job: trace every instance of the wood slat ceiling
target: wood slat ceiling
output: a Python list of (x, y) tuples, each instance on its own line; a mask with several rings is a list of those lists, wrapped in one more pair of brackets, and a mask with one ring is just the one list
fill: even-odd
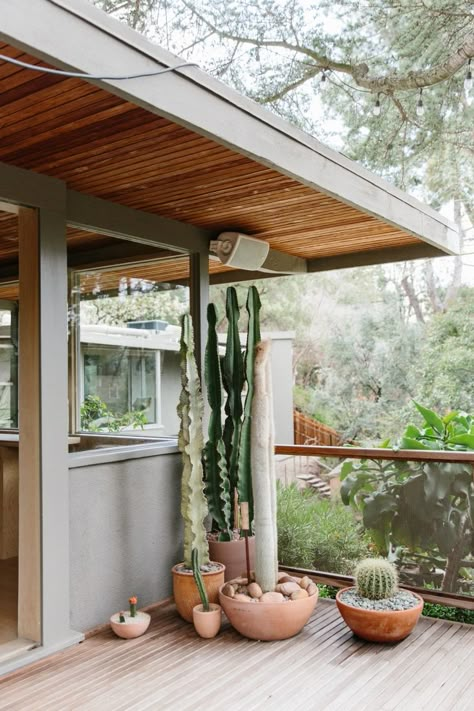
[[(67, 182), (70, 188), (118, 203), (213, 230), (238, 230), (268, 241), (273, 248), (301, 257), (314, 258), (417, 244), (419, 240), (399, 230), (258, 163), (189, 130), (148, 112), (84, 81), (40, 74), (3, 63), (0, 67), (0, 161), (55, 177)], [(39, 60), (11, 47), (0, 44), (1, 52), (40, 66)], [(5, 221), (0, 221), (0, 242), (9, 237)]]

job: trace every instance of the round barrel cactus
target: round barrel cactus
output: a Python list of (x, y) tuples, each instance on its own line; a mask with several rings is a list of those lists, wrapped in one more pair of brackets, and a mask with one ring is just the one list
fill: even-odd
[(381, 558), (368, 558), (359, 562), (355, 570), (355, 578), (357, 593), (363, 597), (373, 600), (378, 600), (392, 597), (398, 591), (398, 581), (397, 572), (395, 566), (385, 559)]

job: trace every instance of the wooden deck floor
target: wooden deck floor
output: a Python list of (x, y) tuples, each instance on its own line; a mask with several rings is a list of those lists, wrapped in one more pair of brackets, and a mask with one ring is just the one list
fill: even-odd
[(119, 640), (109, 631), (99, 633), (77, 646), (3, 678), (0, 682), (0, 711), (141, 711), (147, 709), (209, 711), (228, 709), (235, 711), (269, 710), (348, 711), (403, 709), (407, 711), (435, 710), (464, 711), (473, 707), (473, 687), (474, 627), (423, 618), (410, 638), (395, 646), (383, 646), (365, 643), (353, 637), (342, 621), (332, 601), (320, 601), (312, 620), (298, 637), (283, 642), (263, 643), (245, 640), (226, 624), (216, 640), (205, 641), (196, 637), (192, 627), (178, 619), (171, 605), (156, 609), (149, 632), (144, 637), (130, 641)]

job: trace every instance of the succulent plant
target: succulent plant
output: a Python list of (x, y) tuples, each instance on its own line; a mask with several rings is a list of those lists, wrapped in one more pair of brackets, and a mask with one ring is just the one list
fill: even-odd
[(204, 443), (202, 424), (204, 408), (199, 375), (194, 353), (194, 342), (191, 315), (185, 314), (181, 319), (180, 361), (182, 387), (177, 411), (180, 419), (180, 429), (178, 439), (178, 445), (182, 455), (183, 467), (181, 487), (181, 512), (184, 522), (184, 565), (191, 570), (192, 564), (192, 551), (196, 548), (199, 566), (209, 563), (209, 551), (204, 523), (208, 510), (204, 489), (202, 458)]
[(273, 408), (270, 356), (270, 340), (257, 344), (254, 371), (254, 395), (251, 413), (251, 456), (253, 491), (255, 518), (255, 571), (256, 581), (264, 592), (274, 591), (277, 583), (278, 567), (278, 550), (276, 489), (274, 445)]
[(198, 561), (198, 551), (195, 549), (193, 549), (192, 554), (192, 567), (194, 579), (196, 583), (204, 611), (209, 613), (209, 601), (207, 593)]
[(383, 558), (367, 558), (359, 562), (356, 567), (354, 575), (356, 584), (357, 592), (360, 596), (373, 600), (378, 600), (392, 597), (398, 591), (398, 578), (395, 566), (387, 560)]
[[(208, 337), (205, 361), (205, 374), (208, 401), (211, 409), (207, 441), (204, 453), (206, 492), (210, 513), (213, 519), (213, 524), (219, 531), (219, 541), (232, 540), (232, 531), (239, 526), (237, 505), (248, 504), (249, 526), (253, 519), (253, 510), (251, 468), (251, 440), (250, 435), (253, 392), (253, 373), (256, 345), (260, 338), (259, 313), (261, 305), (257, 289), (253, 286), (249, 288), (246, 307), (248, 312), (247, 346), (243, 356), (238, 325), (240, 313), (235, 287), (228, 287), (226, 295), (227, 336), (225, 353), (221, 367), (218, 348), (217, 321), (217, 312), (214, 304), (209, 304), (207, 313), (208, 325)], [(221, 412), (223, 391), (225, 395), (225, 422), (222, 428)], [(244, 407), (242, 399), (245, 383), (248, 387)]]

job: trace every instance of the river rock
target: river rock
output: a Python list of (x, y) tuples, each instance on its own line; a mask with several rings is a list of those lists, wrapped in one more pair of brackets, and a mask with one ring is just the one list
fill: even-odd
[(222, 590), (222, 593), (227, 596), (231, 598), (234, 598), (236, 592), (233, 585), (229, 583), (225, 584)]
[(304, 576), (300, 581), (299, 583), (300, 587), (306, 590), (308, 587), (308, 586), (312, 584), (312, 580), (307, 576)]
[(249, 596), (242, 593), (236, 593), (233, 600), (241, 602), (245, 602), (249, 603), (252, 602), (252, 598), (249, 597)]
[(307, 591), (301, 588), (298, 588), (300, 589), (294, 592), (290, 595), (291, 600), (296, 600), (305, 598), (309, 597)]
[(317, 586), (316, 584), (312, 582), (306, 589), (306, 591), (310, 597), (311, 596), (314, 595), (317, 591)]
[(298, 583), (292, 582), (287, 582), (280, 584), (279, 588), (281, 589), (278, 591), (285, 595), (290, 596), (294, 592), (301, 590), (300, 585), (299, 587)]
[(277, 592), (267, 592), (262, 594), (262, 597), (260, 598), (260, 602), (265, 604), (270, 603), (283, 603), (285, 598), (281, 593)]
[(296, 581), (293, 577), (288, 575), (284, 575), (283, 577), (279, 577), (278, 581), (280, 584), (288, 582), (296, 582)]
[(253, 598), (254, 598), (258, 599), (262, 597), (263, 593), (261, 587), (255, 582), (251, 582), (247, 589), (248, 594)]

